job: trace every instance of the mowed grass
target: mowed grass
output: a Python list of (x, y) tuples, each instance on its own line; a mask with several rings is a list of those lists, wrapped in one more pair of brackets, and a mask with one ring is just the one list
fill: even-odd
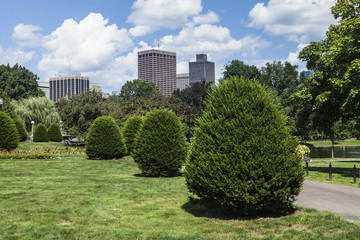
[[(315, 181), (331, 183), (341, 185), (345, 185), (355, 187), (360, 187), (360, 178), (359, 174), (360, 166), (360, 159), (334, 159), (328, 158), (330, 159), (312, 159), (309, 165), (309, 176), (305, 178), (308, 180)], [(329, 179), (329, 165), (330, 161), (332, 166), (332, 180)], [(354, 183), (354, 173), (353, 168), (355, 164), (356, 168), (356, 183)]]
[[(302, 142), (302, 144), (312, 145), (314, 147), (327, 147), (332, 146), (332, 144), (330, 140), (321, 140), (317, 141), (310, 141)], [(360, 140), (354, 139), (345, 139), (347, 140), (336, 141), (334, 145), (335, 146), (356, 146), (360, 145)]]
[(189, 194), (183, 177), (165, 178), (144, 178), (130, 156), (119, 160), (87, 160), (84, 154), (76, 155), (62, 155), (61, 159), (45, 160), (0, 160), (0, 239), (328, 239), (360, 239), (360, 224), (356, 222), (348, 222), (341, 217), (332, 213), (300, 208), (291, 215), (279, 217), (267, 217), (248, 219), (232, 219), (220, 218), (212, 211), (207, 209), (195, 202), (189, 201)]

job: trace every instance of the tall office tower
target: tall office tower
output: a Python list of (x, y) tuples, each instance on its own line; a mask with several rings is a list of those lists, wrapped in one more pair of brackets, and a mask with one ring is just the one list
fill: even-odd
[(177, 74), (176, 77), (176, 88), (180, 90), (180, 91), (184, 89), (188, 86), (189, 86), (189, 74), (187, 73), (183, 73), (181, 74)]
[(176, 88), (176, 53), (171, 52), (152, 49), (150, 50), (138, 52), (138, 78), (141, 80), (150, 81), (154, 82), (159, 89), (161, 93), (166, 96), (171, 95)]
[(49, 79), (50, 87), (50, 98), (53, 102), (57, 102), (58, 101), (62, 98), (66, 98), (75, 95), (83, 93), (87, 91), (90, 87), (90, 82), (88, 77), (81, 76), (81, 74), (74, 74), (72, 75), (60, 75), (53, 77)]
[(196, 57), (196, 62), (189, 62), (189, 84), (191, 85), (194, 83), (199, 82), (204, 79), (205, 79), (206, 82), (214, 82), (215, 80), (215, 63), (213, 62), (207, 61), (207, 55), (205, 54), (197, 54)]

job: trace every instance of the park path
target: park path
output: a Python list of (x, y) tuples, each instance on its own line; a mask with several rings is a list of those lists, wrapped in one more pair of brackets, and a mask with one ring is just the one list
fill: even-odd
[(360, 188), (318, 182), (310, 181), (304, 181), (302, 189), (295, 204), (306, 207), (329, 211), (341, 215), (350, 220), (356, 221), (360, 221)]

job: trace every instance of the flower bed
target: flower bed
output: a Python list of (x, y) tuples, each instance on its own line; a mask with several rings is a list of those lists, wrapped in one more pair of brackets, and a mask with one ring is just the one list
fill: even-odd
[(70, 148), (42, 147), (38, 147), (29, 151), (25, 150), (17, 149), (10, 151), (3, 150), (5, 151), (0, 152), (0, 159), (51, 159), (55, 158), (60, 154), (73, 154), (84, 153), (86, 149), (82, 148)]

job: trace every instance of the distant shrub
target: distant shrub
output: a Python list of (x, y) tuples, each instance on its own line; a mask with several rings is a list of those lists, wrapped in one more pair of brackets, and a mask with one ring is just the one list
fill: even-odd
[(27, 140), (28, 138), (28, 134), (25, 128), (25, 126), (23, 122), (19, 119), (18, 118), (14, 118), (13, 120), (16, 126), (19, 136), (21, 142), (23, 142)]
[(15, 124), (13, 120), (4, 112), (0, 111), (0, 150), (4, 150), (4, 149), (9, 151), (16, 148), (18, 145), (19, 139), (19, 135)]
[(194, 137), (185, 166), (184, 176), (189, 190), (200, 197), (205, 202), (217, 206), (225, 212), (235, 213), (239, 215), (252, 215), (267, 211), (276, 212), (285, 212), (291, 209), (295, 197), (299, 194), (304, 177), (303, 169), (300, 157), (295, 152), (298, 142), (292, 138), (285, 126), (286, 121), (281, 112), (263, 87), (254, 80), (250, 80), (237, 77), (232, 77), (213, 89), (206, 102), (206, 108), (195, 129)]
[(52, 123), (48, 129), (47, 131), (49, 139), (49, 141), (60, 142), (63, 140), (63, 139), (59, 125), (60, 124), (54, 123)]
[(89, 159), (114, 159), (121, 158), (125, 155), (126, 151), (126, 147), (119, 127), (113, 118), (108, 116), (103, 116), (97, 118), (90, 127), (89, 131), (86, 138), (86, 153)]
[(306, 160), (305, 159), (310, 157), (310, 148), (305, 145), (298, 145), (296, 149), (297, 154), (301, 157), (302, 160)]
[(140, 130), (144, 120), (144, 117), (138, 116), (131, 116), (133, 117), (129, 117), (124, 124), (122, 131), (125, 142), (129, 156), (132, 152), (134, 148), (135, 139)]
[(187, 149), (185, 137), (180, 120), (171, 110), (163, 109), (161, 110), (152, 110), (147, 114), (141, 129), (136, 139), (135, 148), (133, 154), (134, 160), (145, 175), (150, 176), (173, 176), (177, 175), (179, 170), (184, 162), (186, 157)]
[(45, 124), (39, 123), (35, 128), (33, 136), (33, 141), (36, 142), (48, 142), (49, 140), (46, 127)]

